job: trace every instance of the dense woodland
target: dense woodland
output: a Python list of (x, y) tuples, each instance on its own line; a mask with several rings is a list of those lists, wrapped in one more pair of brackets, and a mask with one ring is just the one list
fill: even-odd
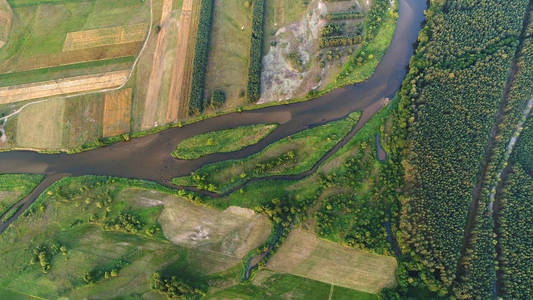
[(204, 97), (204, 92), (207, 68), (207, 63), (213, 15), (213, 0), (201, 0), (201, 8), (195, 47), (193, 66), (193, 70), (189, 103), (189, 113), (194, 114), (203, 111), (206, 105)]
[[(396, 124), (396, 151), (402, 151), (406, 188), (402, 197), (401, 232), (398, 237), (403, 253), (408, 253), (399, 269), (400, 282), (404, 287), (399, 293), (406, 293), (405, 287), (418, 287), (425, 286), (443, 296), (451, 293), (460, 298), (491, 298), (495, 277), (494, 265), (493, 218), (486, 217), (489, 212), (489, 202), (481, 200), (474, 216), (472, 235), (467, 237), (474, 247), (469, 247), (462, 256), (469, 207), (473, 200), (472, 193), (480, 176), (483, 164), (492, 157), (487, 147), (495, 121), (504, 122), (495, 118), (502, 102), (510, 68), (518, 47), (528, 4), (527, 0), (501, 1), (490, 0), (478, 1), (433, 1), (427, 13), (427, 23), (420, 35), (417, 53), (410, 65), (410, 71), (400, 92), (401, 97)], [(505, 140), (509, 131), (501, 130), (501, 141)], [(521, 98), (517, 102), (509, 101), (518, 108)], [(492, 174), (493, 169), (489, 169), (486, 174)]]
[(499, 263), (500, 269), (499, 276), (501, 286), (500, 289), (501, 296), (505, 299), (533, 299), (533, 293), (533, 249), (531, 246), (531, 239), (533, 236), (533, 226), (531, 222), (533, 218), (533, 178), (524, 171), (520, 163), (516, 163), (512, 168), (505, 182), (503, 190), (499, 199), (499, 210), (497, 213), (499, 256)]
[(255, 102), (259, 99), (260, 95), (261, 78), (262, 62), (263, 48), (264, 32), (265, 0), (255, 0), (253, 5), (252, 28), (250, 51), (250, 60), (248, 73), (247, 94), (248, 100), (251, 102)]

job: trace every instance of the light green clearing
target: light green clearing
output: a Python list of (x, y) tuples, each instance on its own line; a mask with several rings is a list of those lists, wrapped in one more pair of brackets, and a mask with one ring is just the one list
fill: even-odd
[(236, 151), (250, 145), (257, 143), (272, 132), (279, 124), (256, 124), (258, 125), (243, 126), (232, 129), (221, 130), (207, 133), (192, 137), (185, 140), (180, 143), (172, 154), (175, 157), (182, 159), (196, 159), (202, 156), (209, 154), (221, 152), (229, 152)]
[(296, 174), (309, 169), (353, 128), (360, 116), (360, 112), (354, 112), (347, 118), (305, 130), (271, 144), (260, 152), (241, 160), (230, 160), (211, 164), (203, 167), (191, 175), (174, 179), (173, 184), (188, 186), (196, 186), (201, 189), (219, 192), (225, 192), (244, 182), (249, 177), (263, 177), (271, 175)]

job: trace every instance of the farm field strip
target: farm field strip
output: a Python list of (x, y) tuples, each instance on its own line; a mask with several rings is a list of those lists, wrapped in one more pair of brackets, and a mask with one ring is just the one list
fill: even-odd
[(193, 28), (196, 24), (198, 18), (200, 3), (195, 7), (192, 0), (184, 0), (178, 27), (179, 29), (175, 58), (172, 74), (170, 92), (167, 105), (166, 122), (176, 121), (178, 117), (185, 117), (188, 110), (188, 101), (192, 72), (192, 62), (194, 54), (194, 45), (196, 38), (197, 28)]
[(164, 0), (160, 24), (162, 23), (161, 30), (158, 34), (156, 44), (152, 61), (152, 65), (144, 107), (144, 113), (142, 123), (142, 128), (145, 129), (151, 128), (154, 124), (156, 118), (158, 106), (158, 102), (161, 86), (164, 69), (164, 60), (168, 42), (168, 36), (169, 28), (168, 19), (172, 10), (172, 0)]
[(63, 52), (67, 52), (71, 51), (91, 48), (142, 41), (144, 39), (147, 25), (146, 23), (140, 23), (138, 24), (112, 27), (73, 32), (68, 32), (64, 43)]
[(277, 272), (287, 273), (339, 286), (371, 293), (376, 293), (384, 287), (393, 287), (396, 283), (396, 260), (392, 257), (383, 256), (343, 247), (335, 243), (317, 238), (313, 233), (300, 229), (295, 229), (268, 262), (267, 268)]
[(103, 119), (103, 137), (107, 137), (114, 136), (128, 132), (130, 131), (130, 127), (132, 88), (125, 89), (105, 94), (104, 112)]
[(123, 84), (127, 81), (130, 70), (124, 70), (84, 76), (80, 76), (58, 80), (48, 81), (0, 88), (0, 104), (12, 103), (40, 98), (76, 93), (108, 88), (119, 86)]

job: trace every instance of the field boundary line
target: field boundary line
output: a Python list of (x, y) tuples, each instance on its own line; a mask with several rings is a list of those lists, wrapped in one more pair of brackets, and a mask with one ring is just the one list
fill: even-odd
[[(145, 49), (152, 33), (153, 21), (153, 0), (150, 0), (150, 23), (149, 29), (142, 47), (139, 52), (127, 77), (126, 81), (121, 85), (117, 87), (94, 91), (80, 93), (76, 93), (71, 95), (59, 96), (60, 97), (68, 99), (69, 98), (90, 95), (98, 94), (113, 91), (119, 90), (128, 84)], [(31, 105), (48, 101), (57, 98), (57, 97), (48, 98), (25, 104), (21, 107), (15, 111), (8, 115), (0, 118), (0, 120), (5, 124), (8, 119), (18, 114), (22, 111), (27, 107)]]

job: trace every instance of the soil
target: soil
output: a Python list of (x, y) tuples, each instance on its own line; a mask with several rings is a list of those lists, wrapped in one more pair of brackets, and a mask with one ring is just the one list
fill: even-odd
[(155, 122), (158, 108), (158, 102), (161, 86), (164, 68), (164, 58), (167, 46), (169, 27), (175, 25), (169, 17), (172, 10), (172, 0), (164, 0), (163, 4), (161, 20), (161, 30), (157, 35), (157, 39), (155, 49), (152, 60), (152, 66), (147, 88), (148, 86), (145, 102), (143, 119), (141, 129), (149, 129), (153, 127)]
[(75, 93), (109, 88), (119, 86), (126, 82), (129, 74), (129, 70), (118, 71), (84, 76), (80, 76), (56, 80), (27, 84), (5, 87), (0, 88), (0, 104), (5, 104), (41, 98)]
[[(189, 43), (193, 42), (191, 32), (191, 26), (193, 23), (193, 5), (192, 0), (185, 0), (182, 7), (182, 10), (178, 27), (179, 29), (174, 63), (171, 81), (170, 93), (167, 105), (166, 121), (169, 122), (177, 121), (178, 117), (185, 117), (185, 111), (188, 111), (188, 101), (187, 101), (190, 82), (190, 78), (192, 74), (192, 55)], [(195, 39), (196, 34), (194, 34)]]

